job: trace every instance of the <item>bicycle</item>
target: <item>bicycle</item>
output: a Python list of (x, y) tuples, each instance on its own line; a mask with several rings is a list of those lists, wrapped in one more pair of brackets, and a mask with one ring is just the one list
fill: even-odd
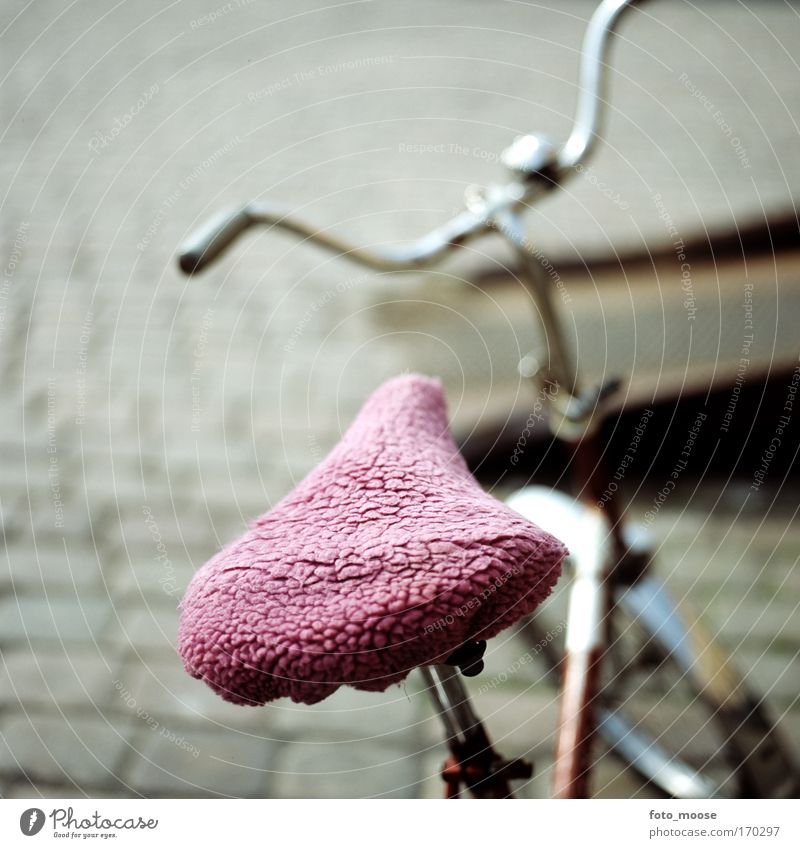
[[(749, 692), (724, 652), (691, 613), (675, 604), (653, 573), (651, 548), (645, 532), (627, 522), (616, 500), (604, 496), (609, 475), (604, 463), (601, 424), (622, 383), (616, 379), (582, 388), (553, 303), (553, 283), (545, 272), (542, 258), (526, 238), (520, 219), (526, 208), (581, 169), (599, 140), (606, 64), (610, 40), (622, 16), (637, 0), (603, 0), (589, 22), (581, 58), (579, 99), (575, 123), (565, 144), (558, 146), (540, 134), (518, 137), (500, 158), (512, 177), (506, 184), (468, 190), (463, 213), (404, 248), (365, 249), (321, 232), (272, 203), (254, 202), (219, 216), (190, 238), (179, 255), (180, 268), (189, 275), (203, 270), (247, 230), (257, 225), (282, 228), (367, 267), (380, 270), (415, 270), (434, 264), (471, 239), (494, 232), (513, 247), (547, 344), (546, 356), (527, 370), (535, 389), (547, 399), (550, 430), (572, 450), (575, 499), (557, 491), (531, 486), (512, 495), (506, 503), (515, 511), (569, 545), (571, 577), (564, 643), (550, 637), (554, 628), (537, 612), (521, 628), (552, 674), (563, 671), (552, 795), (563, 799), (588, 796), (593, 745), (598, 737), (645, 779), (669, 797), (688, 798), (727, 796), (789, 797), (798, 791), (797, 771), (786, 744), (757, 697)], [(445, 730), (450, 756), (442, 771), (448, 797), (458, 797), (464, 788), (476, 797), (513, 797), (509, 781), (530, 776), (531, 766), (520, 760), (505, 760), (496, 753), (460, 678), (479, 672), (486, 641), (470, 639), (446, 657), (419, 666)], [(663, 687), (684, 691), (679, 712), (666, 727), (688, 718), (693, 733), (679, 746), (665, 734), (665, 720), (658, 712)], [(709, 749), (698, 745), (697, 735), (712, 726), (717, 734)]]

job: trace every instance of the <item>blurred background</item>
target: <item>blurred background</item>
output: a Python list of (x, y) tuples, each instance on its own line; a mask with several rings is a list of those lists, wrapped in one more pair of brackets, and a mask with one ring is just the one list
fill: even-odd
[[(419, 235), (460, 210), (465, 187), (504, 179), (498, 155), (517, 134), (539, 130), (563, 141), (572, 125), (580, 41), (595, 3), (486, 0), (311, 2), (99, 3), (46, 1), (0, 9), (3, 135), (0, 318), (2, 567), (0, 573), (0, 794), (6, 797), (71, 796), (437, 797), (441, 735), (415, 677), (379, 696), (342, 690), (313, 709), (281, 702), (256, 710), (228, 705), (184, 673), (174, 649), (178, 601), (193, 572), (323, 458), (372, 389), (404, 369), (439, 375), (445, 382), (455, 433), (480, 480), (498, 495), (534, 480), (562, 485), (566, 457), (539, 431), (515, 468), (509, 461), (535, 399), (517, 364), (540, 345), (511, 256), (493, 239), (476, 242), (432, 272), (372, 274), (282, 233), (250, 235), (202, 276), (188, 280), (176, 270), (176, 248), (193, 228), (222, 207), (268, 197), (362, 244), (397, 242)], [(791, 735), (800, 736), (797, 483), (797, 387), (800, 260), (797, 223), (800, 17), (796, 5), (765, 0), (734, 3), (652, 0), (624, 22), (614, 48), (606, 140), (582, 173), (527, 214), (528, 236), (551, 260), (561, 282), (559, 306), (587, 377), (621, 376), (626, 384), (608, 429), (610, 464), (623, 456), (645, 408), (654, 413), (626, 483), (634, 520), (649, 514), (700, 413), (704, 415), (689, 465), (651, 520), (663, 573), (679, 597), (689, 594)], [(537, 775), (524, 793), (546, 795), (556, 694), (529, 665), (477, 699), (504, 752), (536, 759)], [(596, 791), (614, 797), (648, 793), (623, 766), (604, 755)], [(526, 649), (506, 635), (489, 646), (486, 676), (511, 666)]]

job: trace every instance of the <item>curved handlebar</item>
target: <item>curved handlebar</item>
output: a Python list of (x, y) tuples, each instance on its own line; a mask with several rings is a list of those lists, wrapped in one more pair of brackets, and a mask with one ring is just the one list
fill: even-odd
[(634, 5), (639, 5), (644, 0), (603, 0), (591, 17), (583, 40), (579, 78), (580, 90), (574, 125), (566, 143), (559, 153), (558, 163), (562, 170), (572, 170), (588, 157), (600, 135), (601, 113), (607, 76), (607, 56), (611, 38), (624, 12)]
[[(625, 10), (643, 0), (603, 0), (591, 17), (583, 42), (579, 75), (579, 95), (574, 126), (564, 146), (548, 161), (545, 147), (532, 146), (540, 158), (531, 158), (529, 166), (514, 167), (516, 180), (501, 188), (494, 188), (487, 199), (483, 199), (438, 228), (405, 246), (370, 249), (361, 248), (318, 229), (295, 217), (282, 207), (267, 202), (253, 202), (243, 207), (223, 212), (191, 235), (180, 249), (179, 266), (187, 275), (201, 271), (229, 247), (243, 232), (258, 224), (287, 230), (355, 261), (379, 270), (399, 270), (423, 267), (436, 261), (453, 247), (498, 226), (498, 217), (558, 184), (589, 156), (599, 138), (607, 56), (611, 36)], [(537, 141), (536, 137), (524, 137), (522, 141)]]
[(225, 211), (191, 235), (182, 247), (179, 256), (180, 267), (187, 274), (199, 272), (205, 268), (246, 230), (255, 225), (273, 226), (289, 231), (359, 263), (378, 270), (396, 270), (418, 268), (431, 264), (452, 247), (462, 244), (486, 229), (486, 219), (470, 211), (463, 212), (440, 227), (402, 247), (361, 248), (318, 229), (289, 213), (286, 209), (274, 204), (262, 202), (253, 202), (244, 207)]
[(183, 245), (179, 254), (179, 263), (181, 270), (188, 275), (198, 272), (208, 265), (241, 235), (255, 223), (248, 207), (238, 210), (228, 210), (217, 215), (196, 231), (192, 235)]

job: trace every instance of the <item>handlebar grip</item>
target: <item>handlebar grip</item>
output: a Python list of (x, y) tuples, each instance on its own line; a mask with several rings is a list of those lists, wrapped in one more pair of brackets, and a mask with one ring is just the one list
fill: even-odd
[(181, 248), (178, 259), (181, 270), (188, 275), (200, 272), (230, 246), (254, 221), (248, 209), (246, 207), (233, 210), (228, 210), (213, 218), (188, 238)]

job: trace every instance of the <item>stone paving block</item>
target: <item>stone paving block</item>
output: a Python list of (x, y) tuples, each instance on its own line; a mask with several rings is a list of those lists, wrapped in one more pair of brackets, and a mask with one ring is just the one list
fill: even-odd
[(757, 647), (770, 648), (776, 651), (798, 650), (797, 634), (800, 630), (800, 610), (791, 598), (781, 598), (765, 604), (757, 600), (739, 596), (730, 597), (730, 593), (721, 593), (705, 604), (699, 599), (696, 605), (712, 632), (733, 651), (739, 651), (745, 646), (752, 649)]
[[(682, 533), (682, 528), (663, 540), (658, 559), (659, 571), (669, 581), (686, 589), (697, 586), (705, 588), (724, 587), (732, 592), (744, 593), (756, 589), (762, 593), (780, 588), (785, 580), (793, 579), (795, 559), (787, 554), (791, 550), (792, 536), (786, 537), (790, 526), (784, 525), (780, 531), (776, 528), (767, 534), (755, 521), (742, 523), (745, 527), (727, 528), (724, 535), (716, 538), (704, 529), (694, 538)], [(782, 537), (780, 547), (776, 542)]]
[(33, 783), (23, 780), (17, 780), (0, 793), (0, 797), (12, 799), (34, 799), (38, 798), (47, 799), (61, 799), (74, 797), (91, 799), (141, 797), (138, 793), (121, 784), (115, 784), (113, 789), (92, 787), (82, 788), (70, 784), (37, 782)]
[(73, 595), (49, 594), (5, 596), (0, 601), (0, 643), (8, 645), (26, 644), (29, 640), (36, 645), (47, 642), (94, 642), (105, 627), (111, 615), (112, 605), (109, 599), (97, 594), (83, 593), (79, 596)]
[(136, 656), (132, 651), (125, 661), (119, 676), (127, 688), (145, 708), (188, 726), (249, 731), (276, 741), (315, 740), (321, 744), (348, 740), (358, 743), (372, 741), (376, 744), (404, 744), (418, 736), (420, 726), (427, 718), (420, 715), (421, 698), (405, 691), (403, 687), (392, 687), (384, 693), (366, 693), (344, 687), (317, 705), (298, 705), (284, 699), (256, 708), (244, 707), (226, 702), (203, 683), (192, 678), (186, 673), (176, 652), (170, 654)]
[(0, 592), (31, 594), (43, 593), (45, 586), (49, 591), (74, 593), (76, 588), (80, 591), (97, 591), (102, 589), (102, 572), (98, 557), (88, 539), (78, 546), (72, 545), (65, 547), (62, 541), (43, 543), (39, 539), (35, 549), (29, 536), (8, 548), (0, 555)]
[(120, 773), (123, 781), (147, 797), (216, 795), (226, 797), (270, 797), (270, 789), (278, 760), (277, 745), (255, 734), (227, 729), (184, 729), (151, 717), (150, 725), (145, 721), (132, 742), (134, 750)]
[(113, 507), (112, 520), (138, 507), (140, 511), (145, 502), (145, 482), (141, 474), (131, 474), (128, 469), (111, 468), (107, 462), (94, 462), (87, 457), (75, 483), (80, 499), (91, 503), (101, 500), (108, 503)]
[(498, 690), (482, 693), (479, 687), (475, 692), (474, 700), (478, 714), (485, 722), (497, 747), (508, 756), (549, 756), (552, 751), (554, 738), (558, 720), (558, 700), (556, 691), (545, 687), (532, 687), (529, 691), (521, 693)]
[(17, 542), (24, 535), (26, 528), (26, 510), (27, 506), (26, 499), (23, 494), (24, 482), (15, 488), (15, 491), (4, 496), (0, 510), (0, 539), (4, 548)]
[(759, 651), (740, 651), (736, 658), (736, 665), (752, 691), (764, 697), (773, 710), (779, 712), (787, 708), (796, 710), (798, 698), (800, 694), (800, 658), (796, 649), (793, 653), (772, 652), (771, 646)]
[[(255, 708), (232, 704), (225, 701), (202, 682), (194, 679), (185, 670), (176, 650), (144, 656), (134, 647), (128, 651), (118, 676), (125, 691), (130, 693), (143, 708), (174, 725), (194, 729), (246, 731), (279, 741), (288, 737), (282, 729), (283, 720), (276, 716), (281, 709), (273, 704)], [(123, 711), (125, 707), (121, 701), (114, 701), (109, 708)]]
[(295, 704), (284, 698), (270, 705), (270, 722), (276, 733), (291, 741), (316, 741), (323, 745), (332, 740), (337, 743), (349, 741), (359, 745), (373, 743), (377, 746), (388, 744), (400, 745), (412, 742), (419, 736), (421, 696), (413, 694), (413, 684), (401, 685), (391, 687), (384, 692), (362, 692), (346, 686), (340, 687), (333, 695), (314, 705)]
[(118, 723), (111, 722), (99, 714), (93, 716), (91, 710), (83, 717), (71, 717), (34, 713), (25, 716), (13, 715), (0, 721), (0, 773), (7, 777), (23, 776), (37, 784), (41, 781), (59, 783), (73, 787), (72, 792), (79, 787), (118, 787), (117, 777), (132, 731), (132, 723), (129, 719)]
[(176, 515), (174, 507), (168, 511), (144, 510), (147, 504), (137, 503), (131, 505), (114, 517), (105, 529), (107, 539), (105, 551), (111, 558), (146, 559), (161, 555), (170, 560), (182, 558), (198, 559), (202, 562), (204, 557), (209, 557), (219, 549), (209, 525), (209, 520), (201, 505), (188, 505)]
[(93, 648), (80, 644), (61, 647), (56, 645), (38, 646), (33, 651), (26, 646), (4, 650), (0, 662), (0, 708), (9, 711), (27, 710), (39, 708), (68, 711), (80, 707), (94, 706), (98, 710), (103, 710), (112, 699), (114, 681), (118, 674), (118, 658), (112, 654), (105, 655)]
[(792, 754), (795, 762), (800, 761), (800, 717), (796, 708), (796, 700), (793, 704), (782, 709), (776, 709), (772, 711), (775, 721), (777, 721), (786, 745)]
[(482, 673), (475, 678), (475, 682), (478, 687), (486, 685), (496, 688), (498, 684), (512, 691), (549, 684), (547, 677), (549, 667), (546, 663), (537, 642), (526, 639), (521, 628), (510, 628), (489, 641), (484, 658), (485, 665)]
[[(143, 662), (137, 667), (129, 659), (121, 674), (121, 679), (138, 706), (164, 725), (188, 739), (212, 734), (219, 746), (233, 745), (234, 751), (243, 734), (283, 751), (280, 769), (270, 762), (270, 769), (293, 773), (276, 775), (274, 792), (283, 797), (327, 797), (337, 780), (327, 773), (333, 752), (356, 750), (356, 755), (346, 754), (347, 769), (355, 769), (357, 773), (352, 781), (347, 776), (348, 792), (357, 796), (365, 785), (375, 786), (375, 774), (379, 775), (378, 788), (370, 791), (405, 797), (412, 789), (403, 789), (411, 773), (416, 754), (403, 754), (399, 771), (401, 782), (395, 783), (388, 766), (374, 765), (377, 772), (368, 779), (363, 777), (362, 770), (373, 767), (370, 757), (383, 751), (406, 752), (418, 737), (420, 703), (418, 698), (410, 700), (398, 686), (386, 693), (363, 693), (344, 688), (322, 703), (311, 707), (282, 701), (255, 710), (227, 704), (206, 687), (186, 675), (178, 660), (169, 664)], [(207, 789), (220, 786), (210, 764), (202, 785)], [(232, 794), (263, 793), (264, 786), (242, 787)], [(319, 775), (304, 777), (293, 772), (308, 770), (314, 758)]]
[(189, 581), (199, 565), (187, 560), (183, 552), (173, 551), (172, 557), (165, 546), (163, 549), (154, 546), (154, 554), (150, 557), (139, 555), (118, 558), (115, 569), (108, 582), (110, 592), (118, 603), (124, 603), (130, 605), (144, 605), (160, 604), (171, 600), (177, 603), (184, 593)]
[(442, 744), (430, 748), (420, 755), (419, 770), (421, 775), (417, 797), (427, 799), (441, 799), (444, 795), (444, 783), (440, 776), (441, 768), (448, 755), (446, 747)]
[(102, 644), (125, 649), (135, 646), (136, 650), (144, 652), (175, 651), (179, 615), (176, 600), (171, 603), (168, 601), (149, 605), (126, 602), (114, 606), (112, 619), (102, 633), (99, 640)]
[(591, 787), (592, 797), (617, 799), (624, 798), (654, 799), (663, 799), (663, 794), (645, 782), (631, 767), (609, 753), (598, 752), (596, 762), (591, 778)]
[(113, 506), (104, 502), (95, 502), (88, 506), (82, 502), (74, 500), (71, 505), (63, 507), (63, 525), (55, 523), (60, 520), (52, 502), (36, 504), (32, 514), (32, 526), (31, 533), (36, 539), (38, 544), (49, 546), (62, 546), (76, 547), (94, 543), (99, 547), (102, 546), (107, 529), (113, 520)]
[(416, 797), (420, 788), (419, 751), (413, 747), (346, 740), (322, 744), (315, 742), (295, 742), (283, 746), (276, 762), (276, 797), (293, 798), (403, 798)]
[[(105, 712), (158, 752), (153, 761), (179, 773), (175, 780), (137, 755), (123, 760), (143, 794), (373, 793), (374, 757), (398, 750), (410, 775), (436, 774), (443, 756), (438, 725), (414, 682), (379, 696), (343, 691), (312, 709), (282, 702), (255, 711), (229, 705), (182, 671), (174, 649), (178, 597), (193, 571), (296, 483), (329, 449), (371, 388), (415, 359), (448, 378), (452, 398), (482, 396), (488, 363), (512, 358), (519, 335), (479, 331), (495, 355), (480, 357), (452, 311), (484, 321), (487, 296), (462, 285), (476, 273), (475, 256), (455, 257), (442, 274), (370, 275), (282, 233), (246, 239), (210, 273), (187, 282), (174, 268), (175, 249), (194, 219), (259, 192), (307, 209), (308, 218), (369, 243), (412, 237), (450, 215), (467, 185), (497, 179), (496, 155), (512, 135), (530, 129), (518, 106), (519, 67), (553, 68), (566, 47), (577, 48), (587, 7), (576, 3), (536, 11), (510, 5), (502, 43), (484, 39), (493, 12), (474, 7), (475, 28), (448, 29), (451, 52), (471, 60), (441, 59), (441, 27), (453, 19), (454, 4), (413, 3), (320, 14), (301, 28), (284, 27), (289, 53), (266, 58), (253, 26), (256, 4), (178, 39), (146, 63), (124, 46), (113, 52), (120, 83), (109, 98), (108, 68), (93, 62), (139, 19), (126, 8), (98, 21), (90, 49), (66, 53), (44, 96), (25, 100), (45, 69), (42, 62), (85, 29), (85, 16), (63, 15), (59, 29), (42, 30), (46, 9), (20, 15), (0, 57), (10, 70), (2, 95), (20, 117), (7, 128), (6, 257), (19, 223), (31, 216), (30, 191), (40, 197), (8, 296), (0, 370), (7, 412), (0, 421), (2, 523), (10, 563), (0, 565), (0, 641), (26, 707), (44, 674), (60, 707), (81, 709), (81, 681), (95, 702), (103, 701), (104, 658), (125, 656), (119, 674), (140, 709), (205, 750), (238, 750), (241, 731), (307, 742), (286, 759), (294, 767), (283, 791), (282, 778), (204, 760), (195, 789), (185, 749), (163, 741), (115, 692)], [(789, 608), (800, 587), (800, 534), (790, 529), (797, 492), (743, 501), (740, 485), (686, 482), (653, 523), (662, 571), (671, 586), (708, 606), (709, 621), (737, 646), (758, 687), (772, 691), (794, 732), (798, 705), (790, 699), (799, 621)], [(615, 244), (640, 243), (640, 230), (650, 243), (666, 240), (665, 229), (637, 175), (659, 177), (649, 141), (616, 119), (593, 167), (631, 202), (624, 214), (584, 179), (537, 223), (537, 245), (563, 252), (607, 249), (609, 232)], [(691, 199), (679, 185), (659, 185), (667, 207), (685, 230), (792, 200), (768, 149), (746, 140), (762, 195), (750, 197), (751, 180), (728, 180), (737, 196), (720, 193), (717, 175), (741, 171), (722, 154), (713, 168), (697, 153), (681, 164), (695, 177)], [(690, 31), (732, 75), (710, 73), (704, 53), (664, 39), (660, 22), (645, 16), (630, 25), (672, 63), (676, 57), (744, 138), (753, 127), (747, 69), (727, 62), (713, 24), (689, 8), (666, 11), (675, 32)], [(668, 138), (669, 127), (693, 126), (699, 150), (725, 151), (725, 142), (677, 77), (665, 80), (661, 63), (643, 69), (637, 51), (620, 50), (613, 97), (622, 114), (651, 114), (659, 138)], [(532, 662), (477, 699), (505, 738), (524, 748), (541, 729), (532, 718), (552, 694)], [(208, 123), (209, 101), (193, 103), (179, 92), (220, 83), (218, 62), (189, 62), (212, 47), (219, 61), (239, 67), (239, 76), (215, 89), (232, 120)], [(557, 137), (568, 125), (575, 79), (568, 74), (537, 93), (541, 113)], [(246, 96), (295, 72), (370, 55), (387, 57), (387, 64), (338, 71), (252, 100)], [(469, 155), (407, 155), (398, 142), (465, 142), (452, 111), (490, 116), (479, 128), (471, 124)], [(114, 142), (96, 153), (88, 147), (93, 130), (107, 128), (155, 81), (162, 89)], [(486, 672), (469, 685), (478, 688), (517, 665), (525, 644), (501, 635), (488, 646)], [(57, 527), (48, 479), (48, 385), (54, 386), (53, 424), (65, 512), (64, 532)], [(770, 51), (766, 75), (792, 110), (798, 101), (789, 51)], [(312, 148), (351, 152), (333, 168), (309, 170), (308, 126), (331, 128)], [(791, 46), (797, 17), (779, 7), (759, 10), (771, 33)], [(158, 9), (159, 39), (187, 31), (185, 8)], [(176, 578), (174, 594), (162, 591), (167, 568), (141, 512), (150, 507)], [(80, 793), (50, 769), (40, 769), (33, 782), (45, 794)], [(340, 787), (329, 751), (349, 744), (353, 780)], [(407, 93), (441, 78), (443, 69), (461, 85), (460, 95), (434, 87), (428, 99)], [(435, 57), (409, 59), (404, 25), (411, 16), (418, 25), (419, 45)], [(722, 25), (753, 38), (748, 15), (731, 7)], [(199, 361), (201, 413), (198, 432), (191, 431), (193, 375)], [(669, 109), (652, 110), (646, 79), (664, 83)], [(353, 125), (344, 102), (366, 116), (391, 113), (398, 120)], [(111, 779), (91, 785), (92, 794), (137, 794)], [(510, 62), (492, 66), (492, 93), (486, 94), (486, 64), (500, 44)], [(58, 674), (61, 637), (75, 660), (77, 674)], [(438, 349), (444, 321), (458, 337), (449, 355)], [(785, 115), (776, 139), (788, 149), (797, 133)], [(518, 377), (492, 373), (492, 388), (506, 395)], [(402, 788), (375, 772), (390, 792), (428, 793), (428, 783)], [(546, 795), (547, 761), (544, 756), (530, 791)], [(633, 512), (643, 515), (659, 485), (641, 490)], [(29, 635), (44, 671), (24, 669)], [(549, 610), (558, 623), (567, 580), (561, 582)], [(270, 123), (271, 157), (264, 157), (264, 115), (284, 116)], [(202, 358), (195, 354), (207, 311), (213, 313)], [(608, 792), (629, 792), (609, 764)], [(775, 118), (766, 98), (757, 99), (758, 118)], [(201, 164), (238, 133), (233, 150)], [(84, 421), (76, 423), (80, 390), (85, 390)], [(198, 165), (201, 175), (169, 199)], [(262, 58), (241, 67), (242, 49)], [(100, 106), (82, 129), (87, 103)], [(530, 51), (533, 30), (549, 33)], [(41, 34), (37, 49), (22, 56), (25, 45)], [(314, 768), (324, 773), (313, 780), (298, 775)], [(136, 245), (156, 223), (145, 248)], [(53, 110), (63, 95), (71, 108)], [(86, 374), (77, 373), (85, 347)]]

